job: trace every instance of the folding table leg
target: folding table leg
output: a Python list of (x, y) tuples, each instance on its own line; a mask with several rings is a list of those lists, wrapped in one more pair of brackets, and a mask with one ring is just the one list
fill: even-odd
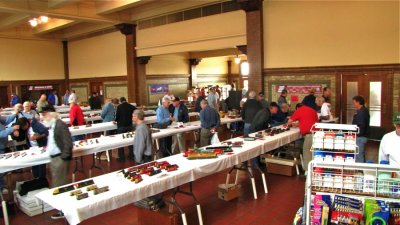
[(164, 200), (164, 201), (169, 203), (176, 207), (180, 212), (181, 214), (182, 220), (184, 225), (187, 225), (186, 215), (179, 203), (177, 202), (176, 197), (177, 194), (183, 194), (192, 197), (193, 200), (196, 204), (197, 211), (200, 225), (203, 225), (203, 221), (201, 209), (200, 205), (193, 192), (193, 186), (191, 181), (189, 184), (189, 191), (184, 191), (180, 189), (180, 186), (176, 188), (175, 189), (172, 195), (172, 196), (171, 200)]
[[(92, 164), (89, 170), (89, 178), (93, 177), (92, 176), (92, 169), (95, 168), (96, 168), (102, 171), (103, 174), (104, 172), (104, 171), (102, 167), (101, 168), (101, 164), (100, 166), (96, 165), (96, 154), (93, 154), (93, 159)], [(102, 152), (98, 153), (99, 155), (99, 164), (101, 163), (100, 160), (100, 159)]]
[(203, 225), (203, 220), (202, 215), (201, 208), (200, 204), (196, 204), (198, 205), (195, 207), (197, 207), (197, 211), (199, 220), (199, 225)]
[(257, 199), (257, 193), (255, 184), (255, 180), (254, 177), (251, 177), (252, 188), (253, 190), (254, 199)]
[(185, 213), (182, 213), (181, 216), (182, 217), (183, 225), (187, 225), (187, 221)]
[(296, 172), (298, 176), (300, 175), (299, 171), (298, 162), (297, 164), (297, 159), (298, 158), (294, 157), (294, 161), (296, 164), (295, 163), (296, 167), (295, 165), (296, 169)]
[(262, 179), (265, 193), (268, 193), (268, 191), (266, 183), (265, 173), (262, 173)]
[(7, 205), (6, 201), (2, 200), (3, 215), (4, 219), (4, 223), (5, 225), (9, 225), (9, 220), (8, 216)]

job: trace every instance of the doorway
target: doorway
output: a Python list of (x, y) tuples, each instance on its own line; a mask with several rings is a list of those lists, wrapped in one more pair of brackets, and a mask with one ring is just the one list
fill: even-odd
[(103, 87), (103, 82), (90, 82), (90, 92), (89, 96), (92, 96), (93, 93), (97, 93), (100, 98), (102, 101), (102, 102), (104, 101), (103, 94), (104, 94)]
[(6, 86), (0, 86), (0, 107), (4, 108), (9, 107), (10, 104), (9, 101), (8, 87)]
[(392, 102), (392, 93), (393, 89), (391, 86), (391, 80), (392, 76), (390, 74), (376, 73), (374, 74), (342, 75), (342, 110), (341, 119), (342, 123), (351, 124), (355, 111), (352, 98), (357, 95), (363, 96), (366, 102), (366, 106), (369, 110), (370, 116), (370, 127), (380, 127), (389, 130), (392, 128), (392, 108), (391, 110)]

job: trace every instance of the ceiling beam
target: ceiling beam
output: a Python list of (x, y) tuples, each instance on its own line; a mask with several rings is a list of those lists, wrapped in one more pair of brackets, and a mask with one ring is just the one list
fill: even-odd
[(64, 31), (63, 38), (68, 40), (71, 39), (81, 37), (87, 35), (104, 30), (106, 30), (114, 27), (107, 24), (79, 24), (75, 26), (70, 28), (66, 28)]
[(36, 16), (45, 15), (51, 18), (56, 18), (81, 21), (95, 23), (105, 23), (112, 24), (127, 23), (131, 22), (126, 20), (125, 21), (126, 15), (113, 15), (103, 16), (97, 15), (96, 10), (94, 4), (77, 3), (65, 5), (64, 7), (57, 9), (33, 9), (29, 7), (29, 5), (18, 6), (11, 1), (0, 1), (0, 12), (14, 13), (25, 14)]
[(80, 0), (48, 0), (48, 8), (58, 8), (68, 4), (74, 3)]
[(78, 23), (78, 22), (73, 20), (57, 19), (51, 19), (48, 23), (42, 24), (33, 29), (34, 34), (39, 35), (44, 34), (68, 27)]
[(1, 20), (0, 23), (0, 30), (10, 28), (18, 25), (24, 22), (27, 22), (29, 17), (29, 15), (25, 14), (15, 14)]
[(194, 52), (190, 52), (190, 58), (205, 58), (214, 57), (227, 56), (238, 55), (240, 54), (238, 50), (235, 48), (226, 48), (228, 49), (223, 49), (204, 51)]
[(98, 14), (107, 14), (112, 13), (123, 10), (129, 8), (133, 6), (136, 6), (145, 2), (153, 1), (155, 0), (145, 0), (147, 1), (141, 0), (128, 0), (110, 1), (109, 1), (100, 0), (96, 1), (96, 9)]

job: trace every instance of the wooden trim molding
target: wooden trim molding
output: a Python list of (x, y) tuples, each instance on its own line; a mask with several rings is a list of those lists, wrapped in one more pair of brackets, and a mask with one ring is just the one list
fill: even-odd
[(190, 74), (157, 74), (151, 75), (153, 74), (147, 74), (146, 77), (148, 79), (168, 79), (172, 78), (177, 79), (182, 78), (186, 78), (186, 79), (190, 77)]
[(324, 74), (325, 73), (329, 73), (352, 72), (375, 71), (400, 71), (400, 64), (376, 64), (372, 65), (360, 65), (338, 66), (327, 66), (307, 67), (303, 67), (281, 68), (264, 68), (264, 75), (270, 75), (268, 74), (279, 75), (287, 75), (287, 73), (295, 74), (316, 73)]
[(74, 83), (89, 82), (94, 82), (92, 81), (101, 82), (119, 81), (127, 81), (127, 77), (126, 75), (122, 75), (120, 76), (115, 76), (105, 77), (101, 77), (83, 78), (74, 78), (69, 80), (70, 83)]

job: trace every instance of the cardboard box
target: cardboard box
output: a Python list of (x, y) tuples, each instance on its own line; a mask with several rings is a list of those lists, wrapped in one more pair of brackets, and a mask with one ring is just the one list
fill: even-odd
[(267, 165), (267, 172), (272, 174), (276, 174), (288, 176), (294, 176), (292, 175), (296, 174), (296, 161), (292, 160), (285, 159), (274, 157), (270, 158), (266, 158), (265, 160)]
[(238, 197), (239, 195), (239, 193), (240, 185), (234, 184), (219, 184), (218, 187), (218, 198), (223, 199), (221, 200), (229, 201)]

